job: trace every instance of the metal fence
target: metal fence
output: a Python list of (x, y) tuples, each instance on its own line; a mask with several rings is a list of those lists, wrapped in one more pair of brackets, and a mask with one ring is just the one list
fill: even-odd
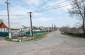
[[(44, 32), (42, 31), (32, 31), (33, 34), (42, 33)], [(30, 34), (29, 30), (27, 33), (26, 31), (26, 35), (30, 35)]]
[[(30, 35), (30, 31), (26, 32), (16, 32), (12, 33), (12, 37), (20, 37), (20, 35), (23, 36), (25, 35), (26, 36)], [(0, 37), (7, 37), (8, 36), (8, 32), (0, 32)], [(44, 32), (42, 31), (33, 31), (33, 34), (42, 33)]]
[(0, 37), (7, 37), (8, 36), (8, 32), (0, 32)]

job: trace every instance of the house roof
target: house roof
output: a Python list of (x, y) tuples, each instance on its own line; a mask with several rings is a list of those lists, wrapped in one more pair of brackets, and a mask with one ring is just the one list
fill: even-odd
[(0, 25), (2, 22), (2, 20), (0, 20)]
[(11, 30), (21, 30), (19, 29), (11, 28)]
[(4, 23), (0, 21), (0, 28), (7, 28), (7, 27)]

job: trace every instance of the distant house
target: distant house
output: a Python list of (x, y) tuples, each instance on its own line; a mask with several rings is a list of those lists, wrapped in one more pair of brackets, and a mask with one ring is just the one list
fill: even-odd
[(34, 27), (33, 25), (32, 30), (35, 31), (41, 31), (41, 28), (37, 27)]
[(30, 30), (30, 28), (28, 27), (23, 27), (25, 28), (21, 28), (20, 31), (22, 31), (26, 32)]
[(8, 28), (1, 20), (0, 23), (0, 32), (8, 32)]
[(11, 32), (20, 32), (20, 29), (12, 28), (11, 27)]
[(52, 27), (40, 27), (41, 31), (46, 31), (47, 33), (47, 31), (51, 32), (52, 31)]

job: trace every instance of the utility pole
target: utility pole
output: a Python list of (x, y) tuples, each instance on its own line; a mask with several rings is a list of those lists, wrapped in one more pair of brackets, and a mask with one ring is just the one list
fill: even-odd
[(83, 22), (83, 26), (84, 38), (85, 36), (85, 5), (84, 8), (84, 15)]
[(7, 5), (7, 9), (8, 21), (8, 26), (9, 38), (12, 38), (11, 33), (10, 23), (9, 12), (9, 4), (8, 0), (5, 2)]
[(32, 12), (29, 12), (30, 16), (30, 35), (33, 36), (32, 27)]

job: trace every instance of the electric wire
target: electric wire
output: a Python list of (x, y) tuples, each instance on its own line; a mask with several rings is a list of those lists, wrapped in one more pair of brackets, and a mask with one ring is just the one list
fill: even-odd
[(48, 25), (42, 23), (38, 20), (33, 18), (33, 20), (37, 21), (38, 23), (46, 26)]

